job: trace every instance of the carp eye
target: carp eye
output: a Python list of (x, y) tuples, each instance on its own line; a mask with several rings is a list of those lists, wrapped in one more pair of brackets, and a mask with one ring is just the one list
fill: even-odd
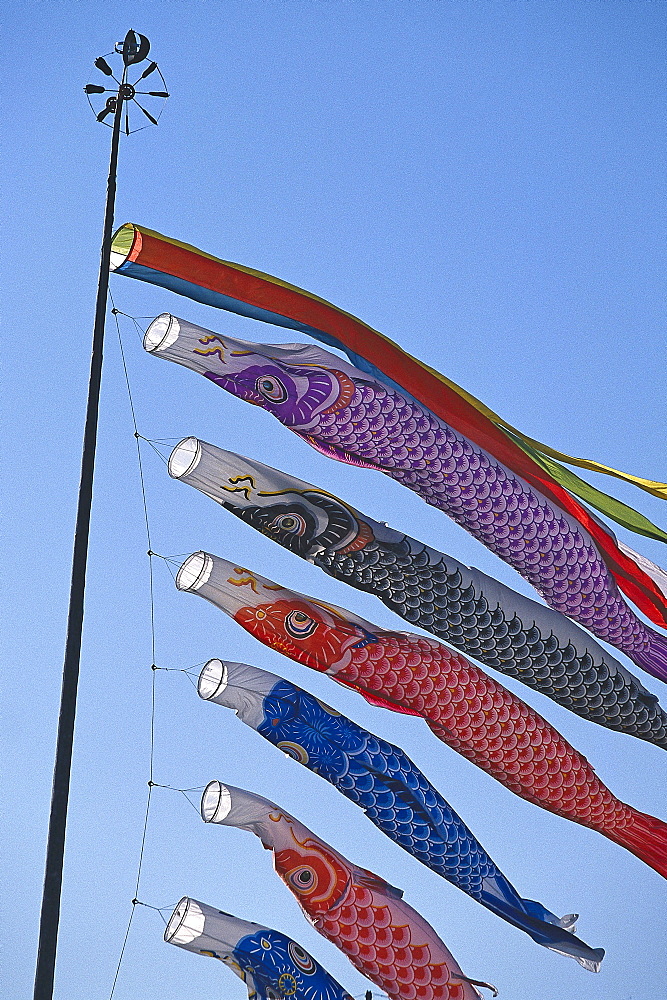
[(286, 401), (288, 397), (288, 393), (286, 388), (278, 378), (273, 376), (264, 376), (256, 379), (256, 389), (258, 393), (272, 403), (282, 403)]
[(315, 972), (315, 962), (301, 946), (291, 941), (288, 945), (288, 952), (297, 967), (306, 974), (310, 975)]
[(313, 870), (307, 867), (300, 867), (291, 872), (288, 879), (297, 891), (306, 891), (313, 887), (315, 880), (315, 876)]
[(299, 515), (293, 514), (285, 514), (277, 517), (269, 524), (269, 528), (277, 532), (281, 531), (301, 536), (307, 531), (307, 525), (305, 519)]
[(285, 627), (288, 634), (297, 639), (302, 639), (310, 637), (316, 630), (318, 623), (314, 619), (300, 611), (292, 611), (285, 617)]
[(309, 759), (309, 755), (306, 749), (297, 743), (290, 741), (279, 741), (276, 745), (285, 755), (307, 766)]

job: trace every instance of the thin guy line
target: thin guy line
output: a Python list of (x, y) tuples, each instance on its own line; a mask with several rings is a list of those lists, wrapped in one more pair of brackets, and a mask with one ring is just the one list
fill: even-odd
[(155, 614), (153, 557), (144, 477), (140, 446), (140, 436), (138, 430), (135, 411), (116, 307), (110, 291), (109, 294), (117, 331), (123, 370), (127, 389), (136, 446), (145, 526), (148, 545), (150, 621), (151, 635), (151, 709), (150, 732), (149, 771), (148, 791), (146, 803), (132, 909), (130, 915), (121, 948), (110, 993), (109, 1000), (113, 998), (125, 952), (136, 907), (143, 864), (153, 785), (153, 775), (155, 735), (156, 683), (156, 665)]

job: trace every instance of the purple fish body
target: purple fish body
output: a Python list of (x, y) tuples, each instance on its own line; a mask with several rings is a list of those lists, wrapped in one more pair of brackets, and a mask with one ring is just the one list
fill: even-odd
[(558, 508), (484, 450), (460, 434), (411, 397), (380, 382), (320, 348), (303, 345), (265, 345), (233, 340), (164, 314), (148, 328), (145, 347), (199, 372), (232, 394), (271, 412), (278, 420), (317, 449), (346, 463), (367, 465), (393, 478), (445, 513), (528, 580), (551, 607), (579, 622), (600, 638), (618, 647), (646, 671), (667, 680), (667, 639), (644, 624), (625, 602), (593, 539), (574, 518)]

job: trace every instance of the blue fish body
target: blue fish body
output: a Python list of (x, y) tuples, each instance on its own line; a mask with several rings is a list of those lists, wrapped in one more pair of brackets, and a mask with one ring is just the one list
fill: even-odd
[(502, 895), (515, 905), (520, 905), (520, 899), (457, 814), (400, 748), (376, 737), (347, 718), (324, 707), (316, 698), (281, 678), (264, 701), (265, 716), (257, 731), (272, 743), (335, 786), (343, 794), (362, 808), (373, 823), (393, 840), (429, 867), (481, 902), (485, 880), (502, 885)]
[(228, 677), (220, 694), (202, 683), (210, 664), (203, 669), (199, 689), (200, 696), (235, 709), (239, 717), (279, 749), (335, 786), (342, 794), (361, 807), (374, 825), (412, 856), (502, 918), (529, 934), (534, 941), (553, 950), (570, 955), (587, 968), (597, 970), (604, 951), (591, 948), (573, 935), (574, 915), (560, 919), (539, 903), (521, 897), (456, 812), (400, 747), (381, 739), (334, 710), (291, 682), (253, 667), (214, 660)]
[[(240, 939), (233, 951), (233, 957), (246, 976), (253, 984), (257, 1000), (280, 1000), (291, 997), (307, 1000), (351, 1000), (350, 994), (339, 985), (327, 971), (310, 957), (307, 952), (287, 936), (276, 930), (264, 930)], [(249, 1000), (254, 1000), (251, 992)]]
[(219, 960), (245, 983), (250, 1000), (353, 1000), (350, 994), (314, 959), (296, 942), (281, 932), (240, 918), (195, 899), (185, 896), (176, 906), (166, 926), (163, 940), (193, 953)]

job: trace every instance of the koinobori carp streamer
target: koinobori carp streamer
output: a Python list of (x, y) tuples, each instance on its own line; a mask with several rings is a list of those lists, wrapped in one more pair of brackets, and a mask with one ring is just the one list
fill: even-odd
[(199, 489), (248, 524), (333, 577), (378, 597), (386, 606), (412, 624), (430, 632), (483, 663), (523, 682), (580, 716), (605, 727), (625, 732), (667, 749), (667, 716), (655, 697), (626, 668), (586, 632), (567, 617), (524, 596), (477, 570), (369, 517), (328, 492), (265, 465), (192, 437), (183, 440), (173, 449), (168, 466), (171, 476)]
[(212, 780), (205, 789), (201, 804), (202, 817), (207, 822), (248, 830), (258, 836), (264, 847), (273, 852), (275, 870), (297, 900), (310, 923), (345, 954), (359, 971), (386, 992), (391, 1000), (478, 1000), (482, 995), (474, 986), (492, 986), (468, 978), (430, 924), (402, 899), (402, 893), (375, 874), (352, 863), (271, 801), (247, 791)]
[[(260, 345), (224, 337), (165, 314), (149, 326), (144, 343), (147, 350), (197, 371), (239, 398), (262, 407), (318, 451), (341, 461), (381, 471), (420, 495), (427, 503), (442, 510), (519, 572), (538, 590), (548, 605), (574, 619), (598, 636), (626, 652), (640, 667), (663, 679), (667, 678), (667, 638), (646, 626), (625, 603), (616, 584), (621, 584), (644, 612), (663, 625), (667, 622), (667, 598), (652, 579), (632, 562), (633, 580), (643, 579), (643, 597), (634, 585), (627, 590), (628, 576), (613, 569), (631, 562), (613, 541), (614, 559), (608, 546), (601, 555), (598, 523), (591, 518), (587, 528), (490, 455), (397, 388), (393, 389), (319, 348), (307, 345)], [(665, 618), (646, 599), (649, 591), (664, 604)]]
[(247, 985), (249, 1000), (280, 1000), (290, 997), (312, 1000), (353, 1000), (352, 996), (317, 962), (296, 942), (279, 931), (239, 918), (189, 897), (184, 897), (176, 906), (167, 924), (164, 934), (165, 941), (188, 951), (221, 961)]
[(276, 675), (247, 664), (212, 659), (201, 670), (198, 687), (201, 698), (232, 709), (242, 721), (283, 752), (335, 786), (345, 796), (360, 806), (373, 824), (408, 853), (499, 916), (527, 933), (535, 942), (558, 953), (571, 956), (588, 970), (598, 972), (604, 951), (592, 948), (574, 936), (576, 914), (559, 918), (538, 902), (521, 897), (459, 816), (400, 747), (383, 740), (326, 705), (306, 691)]
[(667, 878), (667, 824), (620, 801), (602, 783), (587, 760), (538, 713), (471, 662), (433, 638), (381, 629), (345, 610), (290, 591), (245, 568), (202, 551), (186, 558), (176, 577), (177, 588), (200, 595), (225, 612), (265, 645), (358, 691), (370, 703), (423, 718), (436, 736), (524, 799), (599, 832), (626, 848)]

